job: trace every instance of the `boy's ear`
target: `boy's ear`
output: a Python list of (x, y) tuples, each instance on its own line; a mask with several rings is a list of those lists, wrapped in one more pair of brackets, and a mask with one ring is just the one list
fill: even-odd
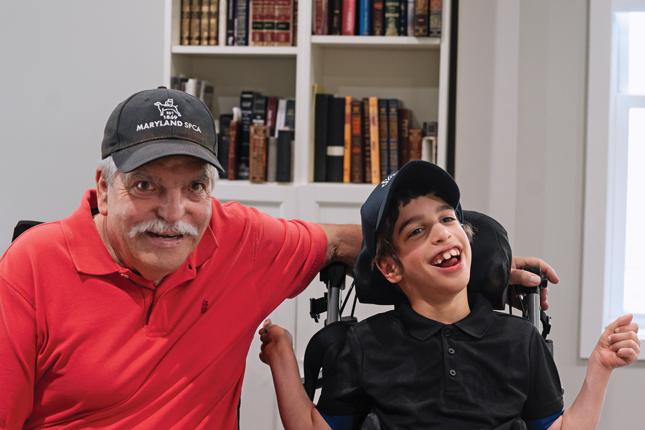
[(388, 256), (376, 260), (376, 265), (379, 270), (383, 275), (387, 281), (393, 284), (397, 284), (401, 281), (402, 277), (402, 271), (400, 266), (393, 258)]

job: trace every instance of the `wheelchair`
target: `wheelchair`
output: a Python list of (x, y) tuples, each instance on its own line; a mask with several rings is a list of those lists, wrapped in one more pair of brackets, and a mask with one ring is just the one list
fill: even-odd
[[(366, 254), (361, 253), (354, 268), (354, 281), (343, 299), (343, 293), (346, 289), (346, 266), (337, 262), (321, 270), (320, 277), (327, 290), (323, 297), (310, 300), (310, 316), (317, 322), (326, 313), (325, 325), (310, 340), (305, 350), (303, 384), (309, 398), (314, 402), (317, 391), (325, 384), (333, 384), (333, 379), (325, 382), (325, 369), (331, 369), (345, 342), (348, 329), (357, 322), (354, 314), (357, 303), (396, 306), (406, 299), (403, 293), (370, 270), (371, 261), (367, 261)], [(468, 286), (468, 295), (479, 294), (489, 301), (495, 311), (507, 311), (512, 314), (513, 307), (519, 308), (522, 317), (529, 320), (541, 333), (550, 351), (553, 355), (553, 341), (546, 339), (551, 329), (550, 318), (540, 307), (539, 289), (547, 288), (547, 277), (536, 268), (525, 269), (541, 276), (540, 288), (528, 288), (517, 285), (508, 286), (512, 255), (511, 249), (505, 229), (492, 217), (473, 211), (464, 211), (465, 222), (471, 225), (475, 233), (471, 242), (472, 256), (470, 279)], [(381, 430), (377, 415), (369, 413), (361, 425), (362, 430)], [(523, 421), (519, 419), (502, 427), (509, 430), (526, 428)], [(348, 316), (342, 315), (354, 291), (352, 309)]]

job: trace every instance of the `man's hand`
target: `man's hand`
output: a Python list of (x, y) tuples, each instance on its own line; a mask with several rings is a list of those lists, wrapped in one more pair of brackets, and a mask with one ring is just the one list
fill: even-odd
[[(545, 273), (549, 282), (555, 284), (559, 283), (559, 277), (553, 268), (547, 263), (541, 259), (536, 257), (527, 257), (513, 256), (509, 282), (512, 285), (521, 285), (526, 287), (539, 286), (541, 280), (539, 276), (523, 269), (529, 267), (535, 267), (539, 268), (541, 272)], [(549, 308), (548, 299), (548, 288), (540, 289), (540, 300), (542, 309), (546, 310)]]
[(616, 320), (609, 324), (600, 337), (598, 342), (591, 355), (590, 360), (590, 366), (594, 363), (599, 365), (608, 370), (612, 370), (616, 368), (626, 366), (634, 362), (638, 358), (640, 351), (640, 341), (637, 334), (639, 329), (638, 325), (634, 322), (632, 314), (627, 314), (617, 318)]
[(292, 336), (288, 331), (279, 325), (272, 324), (270, 320), (268, 319), (264, 321), (262, 328), (258, 332), (262, 343), (259, 357), (261, 361), (270, 366), (272, 365), (273, 360), (278, 359), (281, 355), (289, 352), (290, 350), (293, 355)]

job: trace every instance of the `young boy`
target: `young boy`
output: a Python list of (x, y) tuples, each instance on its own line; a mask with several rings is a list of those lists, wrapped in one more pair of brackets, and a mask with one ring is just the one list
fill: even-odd
[(409, 301), (393, 310), (364, 320), (349, 330), (346, 344), (336, 361), (332, 384), (324, 384), (317, 409), (302, 388), (289, 334), (283, 328), (267, 323), (260, 331), (262, 346), (261, 359), (271, 367), (281, 415), (285, 429), (356, 429), (368, 413), (375, 414), (383, 429), (423, 429), (430, 428), (463, 429), (596, 429), (611, 370), (635, 362), (639, 352), (638, 328), (630, 315), (622, 316), (606, 327), (590, 357), (584, 384), (571, 407), (563, 411), (562, 389), (556, 367), (544, 341), (535, 328), (526, 320), (493, 311), (489, 303), (475, 295), (469, 300), (467, 292), (471, 261), (470, 235), (462, 224), (459, 189), (451, 177), (438, 167), (422, 160), (407, 164), (377, 187), (370, 195), (361, 210), (365, 252), (373, 258), (375, 268), (393, 287), (398, 286)]

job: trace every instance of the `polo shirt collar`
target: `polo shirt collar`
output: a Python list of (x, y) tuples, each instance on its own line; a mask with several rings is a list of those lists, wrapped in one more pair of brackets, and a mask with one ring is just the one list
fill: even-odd
[[(469, 303), (471, 311), (465, 318), (451, 325), (456, 327), (461, 331), (470, 336), (478, 339), (482, 338), (492, 323), (494, 318), (492, 307), (489, 302), (478, 294), (469, 297)], [(415, 338), (421, 340), (426, 340), (436, 334), (443, 328), (449, 325), (427, 318), (415, 312), (407, 301), (398, 306), (397, 310), (404, 325), (408, 332)]]
[[(110, 255), (97, 230), (93, 218), (92, 210), (98, 208), (96, 190), (92, 189), (85, 192), (79, 208), (69, 217), (61, 222), (72, 260), (78, 272), (90, 275), (106, 275), (114, 273), (122, 273), (129, 271), (115, 262)], [(186, 262), (192, 271), (204, 264), (217, 249), (218, 245), (215, 235), (209, 225), (196, 249), (191, 253)]]

